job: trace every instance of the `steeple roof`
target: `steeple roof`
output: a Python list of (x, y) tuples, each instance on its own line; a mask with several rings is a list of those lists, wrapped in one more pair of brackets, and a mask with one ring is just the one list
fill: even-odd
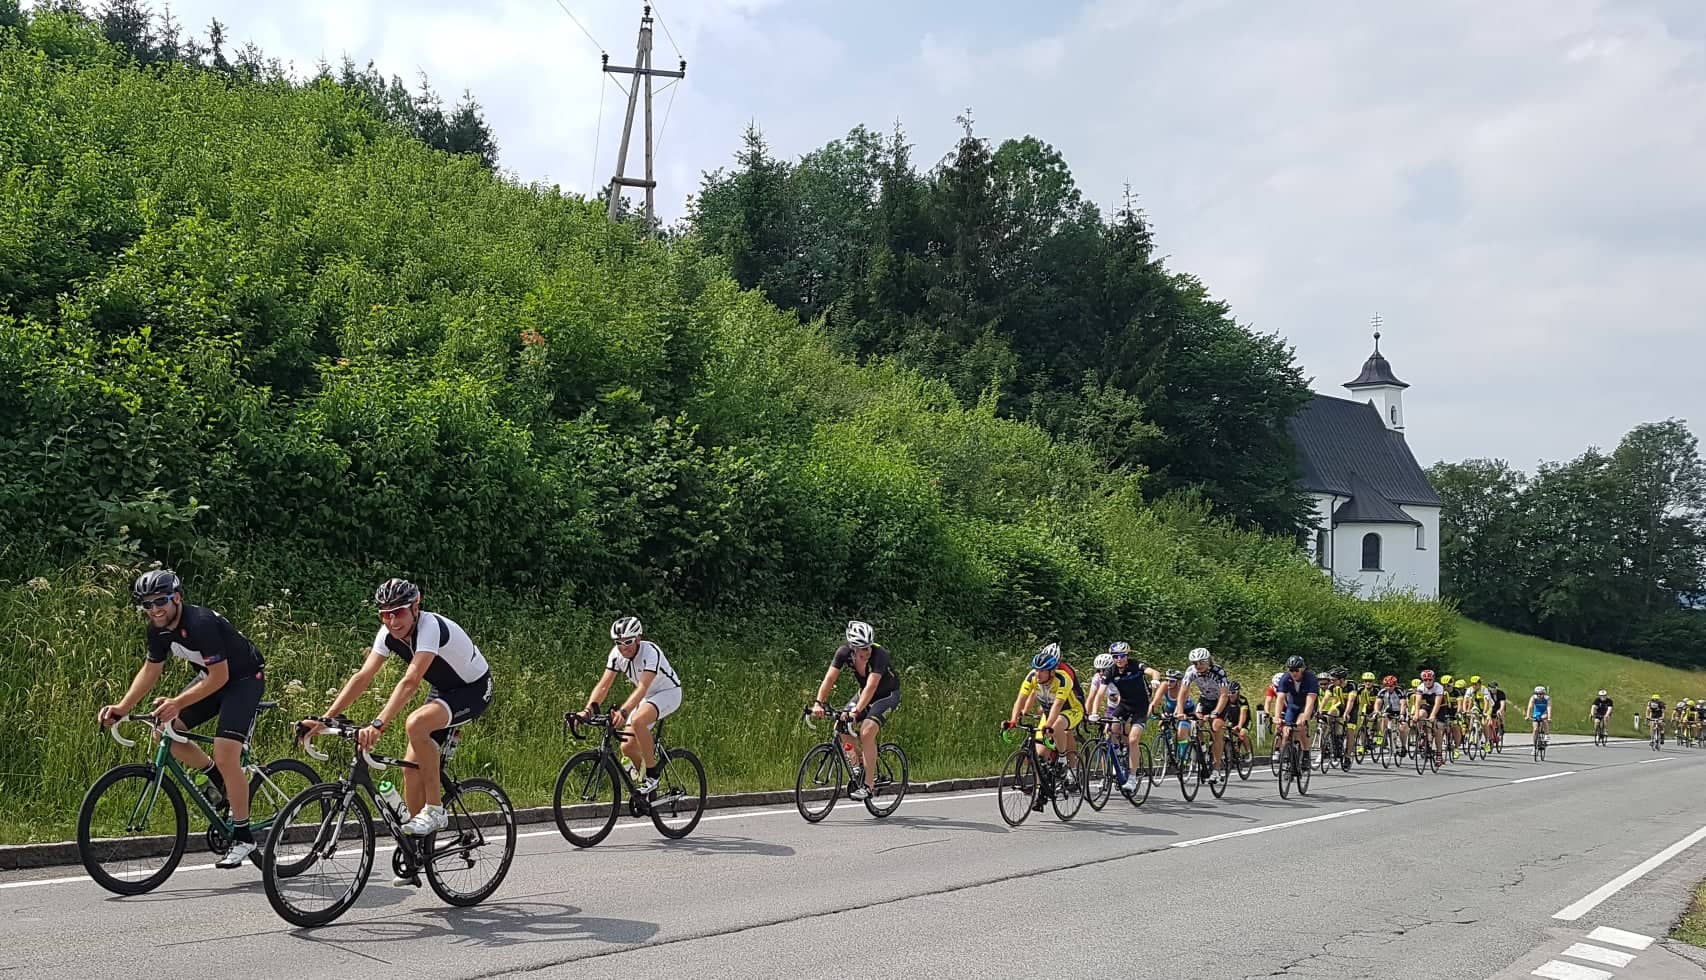
[(1409, 385), (1396, 378), (1387, 359), (1381, 354), (1378, 346), (1381, 335), (1378, 329), (1373, 334), (1375, 344), (1374, 351), (1366, 361), (1359, 376), (1351, 382), (1344, 383), (1343, 387), (1354, 390), (1362, 387), (1389, 386), (1406, 389)]

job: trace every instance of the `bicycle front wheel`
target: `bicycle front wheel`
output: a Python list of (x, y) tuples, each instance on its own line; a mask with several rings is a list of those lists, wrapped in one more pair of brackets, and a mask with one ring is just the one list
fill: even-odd
[(659, 770), (657, 788), (648, 804), (651, 818), (659, 833), (670, 839), (681, 839), (693, 830), (703, 815), (707, 791), (704, 767), (695, 754), (685, 749), (668, 749), (666, 760)]
[(1106, 741), (1098, 741), (1090, 748), (1084, 769), (1085, 801), (1096, 811), (1101, 811), (1110, 797), (1116, 777), (1111, 751)]
[(825, 818), (834, 807), (842, 789), (842, 763), (838, 747), (833, 742), (824, 742), (815, 746), (806, 753), (797, 773), (795, 799), (797, 808), (804, 819), (813, 824)]
[(1154, 773), (1154, 763), (1148, 742), (1140, 741), (1138, 749), (1139, 757), (1135, 762), (1131, 771), (1136, 778), (1136, 789), (1130, 793), (1125, 793), (1122, 786), (1122, 792), (1134, 806), (1140, 806), (1146, 802), (1156, 780)]
[(354, 905), (366, 883), (374, 861), (375, 841), (372, 820), (366, 806), (353, 789), (341, 783), (321, 783), (303, 791), (282, 808), (263, 848), (262, 877), (269, 904), (287, 923), (306, 928), (323, 925), (336, 919)]
[(170, 778), (149, 764), (128, 764), (115, 767), (99, 777), (86, 794), (79, 810), (77, 829), (78, 852), (83, 865), (96, 883), (117, 895), (146, 894), (166, 881), (181, 861), (187, 846), (188, 819), (183, 797)]
[(1193, 744), (1188, 747), (1184, 758), (1177, 770), (1177, 777), (1183, 798), (1188, 802), (1194, 800), (1198, 793), (1201, 783), (1200, 775), (1202, 762), (1200, 747)]
[(1240, 737), (1236, 742), (1236, 767), (1241, 781), (1247, 781), (1250, 777), (1253, 770), (1253, 749), (1250, 743), (1244, 738)]
[(998, 802), (1002, 818), (1009, 826), (1018, 827), (1027, 819), (1036, 801), (1040, 785), (1040, 775), (1035, 758), (1026, 749), (1019, 749), (1010, 756), (999, 778), (998, 785)]
[(1060, 761), (1054, 763), (1059, 767), (1053, 779), (1053, 790), (1051, 803), (1057, 818), (1063, 821), (1070, 821), (1082, 807), (1085, 797), (1085, 790), (1081, 771), (1075, 771), (1062, 754)]
[(614, 762), (595, 749), (574, 754), (563, 766), (555, 786), (553, 804), (555, 821), (562, 835), (577, 847), (591, 847), (603, 840), (614, 829), (621, 801), (620, 777)]
[(453, 798), (445, 802), (449, 827), (436, 833), (427, 845), (429, 856), (425, 862), (425, 870), (429, 885), (440, 898), (453, 906), (464, 907), (475, 905), (489, 897), (503, 881), (512, 862), (516, 847), (516, 820), (510, 801), (502, 789), (490, 780), (477, 778), (459, 781)]

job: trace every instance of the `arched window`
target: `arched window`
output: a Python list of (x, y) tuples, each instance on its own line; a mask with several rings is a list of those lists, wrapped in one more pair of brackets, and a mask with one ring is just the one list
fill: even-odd
[(1369, 532), (1362, 538), (1362, 570), (1381, 571), (1381, 539), (1379, 533)]
[(1389, 407), (1389, 413), (1392, 425), (1395, 426), (1398, 424), (1398, 407), (1395, 405)]
[(1315, 544), (1316, 562), (1319, 568), (1325, 569), (1330, 567), (1329, 538), (1327, 531), (1323, 530), (1317, 530)]

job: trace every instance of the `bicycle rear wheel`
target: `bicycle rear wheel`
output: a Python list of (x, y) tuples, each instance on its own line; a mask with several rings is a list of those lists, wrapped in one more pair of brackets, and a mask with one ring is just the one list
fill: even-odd
[(1010, 826), (1017, 827), (1027, 819), (1035, 803), (1040, 784), (1040, 774), (1034, 757), (1026, 749), (1019, 749), (1010, 756), (998, 780), (998, 802), (1003, 820)]
[(795, 798), (796, 806), (803, 818), (812, 823), (820, 822), (832, 811), (843, 788), (842, 763), (838, 747), (832, 742), (823, 742), (811, 748), (802, 760), (797, 774)]
[(1230, 781), (1231, 769), (1231, 754), (1234, 750), (1230, 744), (1222, 746), (1222, 753), (1220, 765), (1212, 767), (1210, 777), (1208, 781), (1211, 792), (1215, 798), (1222, 798)]
[(1051, 805), (1058, 818), (1063, 822), (1071, 820), (1081, 808), (1085, 799), (1085, 788), (1081, 772), (1074, 772), (1063, 756), (1055, 763), (1058, 767), (1053, 781), (1053, 791), (1051, 797)]
[(871, 815), (880, 819), (892, 814), (904, 799), (909, 787), (909, 766), (907, 758), (899, 745), (891, 742), (878, 746), (878, 755), (875, 793), (864, 801), (866, 808)]
[(512, 862), (516, 847), (516, 823), (512, 805), (503, 790), (492, 781), (477, 778), (459, 781), (454, 798), (445, 801), (449, 825), (446, 830), (437, 832), (427, 844), (429, 856), (425, 863), (426, 878), (433, 891), (445, 902), (460, 908), (475, 905), (489, 897), (503, 881)]
[(620, 778), (614, 762), (595, 749), (574, 754), (564, 765), (560, 772), (554, 789), (553, 808), (555, 821), (562, 835), (577, 847), (591, 847), (603, 840), (612, 831), (619, 813), (622, 792)]
[(284, 920), (300, 927), (314, 927), (334, 921), (354, 904), (366, 884), (374, 860), (375, 842), (372, 820), (363, 800), (344, 783), (321, 783), (299, 793), (280, 812), (263, 848), (262, 877), (269, 903)]
[(1084, 768), (1084, 779), (1085, 801), (1096, 811), (1101, 811), (1109, 800), (1113, 786), (1117, 778), (1111, 751), (1107, 740), (1099, 740), (1091, 746)]
[(1199, 791), (1201, 783), (1201, 747), (1193, 743), (1188, 743), (1184, 761), (1179, 766), (1176, 772), (1178, 781), (1183, 798), (1187, 801), (1194, 801)]
[(1140, 806), (1146, 802), (1156, 781), (1154, 773), (1154, 763), (1148, 742), (1140, 740), (1138, 750), (1140, 756), (1130, 770), (1132, 775), (1136, 777), (1136, 789), (1127, 794), (1122, 787), (1122, 794), (1135, 806)]
[[(165, 882), (180, 863), (187, 846), (188, 819), (183, 797), (169, 776), (146, 764), (125, 764), (107, 771), (89, 788), (78, 811), (77, 842), (80, 860), (94, 882), (119, 896), (147, 893)], [(161, 847), (144, 845), (141, 838), (164, 837)]]
[(1307, 795), (1312, 773), (1307, 757), (1299, 748), (1299, 763), (1295, 786), (1300, 795)]
[(1245, 736), (1241, 736), (1234, 741), (1236, 748), (1236, 768), (1241, 781), (1248, 781), (1253, 770), (1253, 748)]
[[(281, 758), (270, 762), (258, 769), (251, 778), (249, 783), (251, 824), (256, 834), (269, 833), (277, 816), (288, 802), (308, 788), (323, 781), (312, 767), (297, 759)], [(257, 849), (250, 858), (257, 868), (261, 865), (264, 851)], [(264, 844), (264, 838), (256, 838), (259, 843)]]
[(682, 839), (693, 830), (703, 815), (707, 794), (707, 784), (703, 765), (694, 753), (685, 749), (673, 748), (667, 750), (657, 774), (658, 785), (647, 804), (652, 822), (660, 834), (671, 839)]

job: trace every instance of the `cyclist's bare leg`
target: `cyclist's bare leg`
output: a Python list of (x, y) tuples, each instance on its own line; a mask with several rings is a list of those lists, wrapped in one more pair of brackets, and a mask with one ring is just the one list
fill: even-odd
[(415, 764), (415, 768), (405, 768), (403, 773), (405, 801), (411, 813), (420, 813), (425, 805), (442, 805), (442, 787), (438, 772), (440, 759), (439, 747), (431, 737), (433, 732), (450, 727), (451, 711), (442, 701), (429, 700), (409, 715), (405, 728), (408, 744), (404, 759)]
[(643, 701), (626, 719), (624, 731), (631, 736), (623, 741), (621, 750), (625, 757), (643, 774), (654, 764), (654, 740), (652, 729), (656, 722), (658, 713), (656, 705), (649, 701)]

